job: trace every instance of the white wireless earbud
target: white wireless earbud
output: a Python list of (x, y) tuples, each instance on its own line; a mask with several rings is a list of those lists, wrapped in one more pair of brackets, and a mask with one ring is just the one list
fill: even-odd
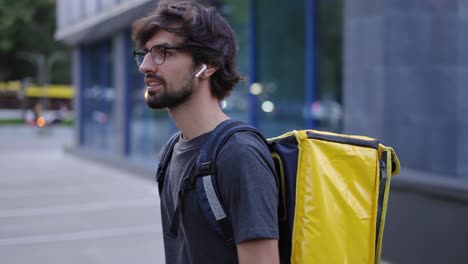
[(207, 65), (206, 64), (202, 64), (202, 68), (195, 74), (196, 79), (197, 78), (207, 69)]

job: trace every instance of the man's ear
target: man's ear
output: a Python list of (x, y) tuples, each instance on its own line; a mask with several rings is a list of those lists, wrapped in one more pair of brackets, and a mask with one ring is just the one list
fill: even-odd
[(215, 73), (218, 67), (213, 66), (213, 65), (206, 64), (202, 64), (194, 71), (196, 72), (195, 77), (200, 78), (208, 78), (213, 74)]

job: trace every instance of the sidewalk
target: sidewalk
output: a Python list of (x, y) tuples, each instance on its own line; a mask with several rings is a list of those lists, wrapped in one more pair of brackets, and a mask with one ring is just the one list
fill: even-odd
[(70, 263), (111, 263), (115, 264), (124, 263), (164, 263), (162, 238), (156, 185), (140, 177), (68, 155), (63, 153), (63, 146), (71, 143), (72, 135), (70, 129), (53, 127), (47, 135), (41, 135), (35, 128), (22, 126), (0, 127), (0, 256), (2, 264), (31, 263), (65, 264)]

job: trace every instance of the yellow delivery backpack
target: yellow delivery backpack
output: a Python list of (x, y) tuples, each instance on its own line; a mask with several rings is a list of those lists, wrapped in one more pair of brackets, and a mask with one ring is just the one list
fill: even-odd
[(290, 132), (268, 140), (280, 179), (280, 239), (281, 263), (307, 264), (362, 263), (380, 263), (382, 240), (391, 176), (398, 174), (400, 167), (399, 162), (392, 148), (382, 145), (375, 139), (362, 136), (354, 136), (311, 130), (303, 130)]
[[(398, 174), (400, 167), (399, 162), (392, 148), (382, 145), (375, 139), (362, 136), (355, 136), (312, 130), (292, 131), (275, 138), (265, 139), (257, 129), (238, 121), (227, 120), (217, 126), (201, 149), (197, 160), (196, 169), (198, 174), (188, 179), (196, 189), (200, 207), (209, 225), (231, 246), (235, 246), (231, 232), (230, 221), (216, 189), (216, 159), (218, 151), (231, 135), (239, 131), (251, 131), (260, 135), (265, 141), (271, 151), (277, 172), (280, 198), (278, 213), (280, 237), (279, 244), (281, 264), (379, 264), (391, 176)], [(159, 164), (157, 176), (160, 191), (173, 148), (179, 137), (178, 132), (169, 141)], [(170, 235), (177, 236), (180, 206), (178, 205), (171, 224)], [(190, 188), (190, 184), (182, 184), (182, 188)], [(207, 185), (215, 189), (207, 190)], [(178, 192), (184, 194), (185, 189)]]

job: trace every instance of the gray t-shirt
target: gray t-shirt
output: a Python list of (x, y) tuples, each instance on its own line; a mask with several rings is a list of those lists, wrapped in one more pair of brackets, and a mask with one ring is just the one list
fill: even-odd
[[(222, 202), (232, 222), (235, 244), (248, 240), (264, 238), (279, 239), (277, 214), (278, 204), (278, 190), (275, 175), (274, 165), (270, 152), (258, 135), (252, 132), (238, 132), (232, 136), (220, 150), (216, 163), (218, 184)], [(199, 207), (196, 189), (191, 189), (185, 193), (183, 203), (178, 237), (174, 240), (167, 235), (177, 199), (179, 187), (182, 179), (187, 175), (194, 173), (194, 167), (200, 149), (208, 138), (211, 132), (210, 132), (188, 141), (180, 140), (175, 146), (171, 160), (164, 179), (164, 185), (161, 195), (161, 208), (166, 260), (166, 264), (223, 264), (238, 263), (236, 247), (229, 247), (218, 234), (211, 229)]]

